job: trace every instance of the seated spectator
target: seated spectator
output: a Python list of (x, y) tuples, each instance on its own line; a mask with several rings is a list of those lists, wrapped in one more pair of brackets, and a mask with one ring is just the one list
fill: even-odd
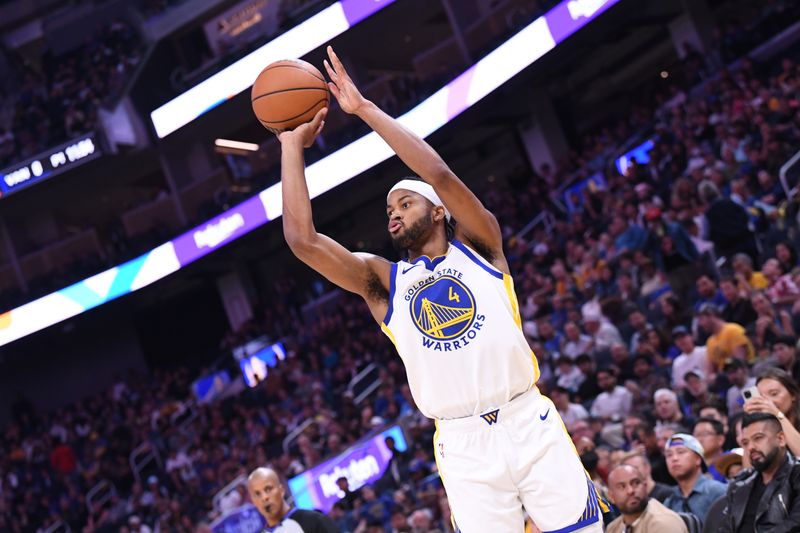
[(622, 339), (617, 328), (612, 324), (603, 318), (602, 314), (592, 313), (583, 316), (584, 326), (587, 334), (591, 337), (595, 351), (609, 350), (613, 344), (622, 342)]
[(732, 265), (735, 273), (735, 277), (742, 286), (745, 291), (762, 290), (767, 288), (769, 284), (767, 279), (762, 272), (753, 270), (753, 261), (749, 255), (741, 253), (733, 256)]
[(721, 371), (725, 360), (732, 358), (738, 358), (747, 362), (752, 362), (755, 356), (755, 351), (753, 345), (746, 335), (743, 327), (737, 324), (727, 323), (722, 320), (719, 308), (712, 304), (706, 304), (698, 312), (697, 316), (698, 324), (704, 331), (710, 335), (706, 343), (707, 357), (715, 372)]
[(772, 344), (778, 337), (785, 336), (794, 334), (791, 315), (784, 309), (780, 309), (772, 304), (764, 293), (755, 293), (751, 299), (753, 307), (757, 314), (755, 326), (755, 344), (760, 348), (766, 347)]
[(672, 365), (672, 385), (675, 390), (682, 391), (686, 385), (684, 377), (688, 371), (695, 370), (700, 370), (708, 372), (711, 366), (708, 360), (705, 347), (695, 345), (694, 340), (689, 330), (681, 325), (673, 329), (672, 334), (673, 340), (680, 351), (680, 355), (675, 358)]
[(700, 443), (691, 435), (678, 433), (672, 436), (667, 442), (665, 448), (665, 454), (670, 475), (677, 481), (678, 489), (676, 493), (666, 499), (665, 506), (677, 512), (692, 513), (703, 522), (710, 505), (725, 494), (725, 485), (702, 475), (707, 469), (704, 459), (704, 451)]
[(565, 336), (561, 350), (561, 354), (569, 357), (574, 360), (581, 354), (591, 352), (592, 346), (591, 337), (582, 333), (576, 323), (570, 321), (565, 324), (564, 329)]
[(798, 346), (798, 342), (796, 336), (786, 335), (780, 335), (775, 338), (771, 344), (772, 352), (770, 356), (754, 365), (753, 370), (753, 374), (758, 375), (763, 371), (769, 368), (776, 367), (781, 369), (788, 373), (796, 383), (800, 383), (800, 361), (797, 356)]
[(740, 359), (731, 358), (726, 361), (724, 365), (724, 371), (731, 385), (726, 392), (726, 403), (729, 416), (742, 412), (744, 401), (742, 394), (745, 389), (754, 386), (756, 382), (755, 378), (751, 377), (746, 363)]
[(611, 501), (619, 510), (621, 515), (609, 524), (606, 531), (610, 533), (636, 533), (640, 532), (655, 533), (688, 533), (687, 527), (679, 515), (663, 505), (656, 499), (648, 497), (647, 485), (644, 475), (636, 467), (630, 464), (623, 464), (616, 467), (608, 474), (608, 494)]
[(585, 408), (581, 405), (570, 401), (570, 391), (566, 388), (559, 386), (552, 390), (550, 396), (560, 415), (566, 427), (571, 427), (578, 421), (587, 419), (589, 415)]
[(754, 469), (741, 475), (729, 484), (726, 494), (726, 502), (719, 531), (723, 533), (734, 533), (752, 531), (800, 531), (800, 465), (791, 453), (787, 452), (787, 442), (780, 422), (772, 414), (755, 412), (744, 416), (742, 442), (744, 451), (750, 459)]
[(634, 466), (642, 474), (645, 484), (647, 497), (654, 499), (662, 503), (671, 495), (675, 492), (675, 487), (671, 486), (655, 481), (652, 476), (652, 467), (648, 459), (641, 453), (635, 452), (631, 452), (626, 455), (621, 464)]
[(791, 307), (800, 297), (800, 290), (792, 279), (791, 275), (784, 272), (781, 264), (776, 258), (771, 258), (766, 261), (763, 266), (763, 272), (768, 282), (768, 286), (765, 291), (770, 301), (781, 309)]
[(741, 448), (736, 448), (724, 453), (719, 457), (714, 465), (717, 471), (723, 475), (727, 480), (729, 482), (738, 476), (738, 475), (743, 469), (743, 463), (742, 459), (743, 451)]
[(704, 452), (704, 460), (708, 468), (707, 476), (713, 479), (724, 483), (727, 482), (727, 477), (716, 469), (716, 463), (724, 453), (725, 431), (722, 423), (717, 420), (706, 418), (700, 418), (695, 425), (693, 431), (693, 436), (699, 441), (703, 448)]
[(744, 413), (766, 412), (777, 418), (780, 422), (789, 451), (796, 455), (800, 455), (800, 433), (797, 428), (800, 423), (800, 386), (793, 380), (789, 374), (778, 368), (770, 368), (765, 370), (757, 377), (756, 384), (760, 394), (746, 401), (744, 405)]
[(592, 404), (590, 412), (593, 417), (597, 417), (607, 421), (613, 420), (619, 421), (630, 412), (633, 399), (631, 392), (617, 383), (617, 372), (616, 368), (611, 367), (598, 370), (597, 375), (598, 386), (604, 391), (599, 394)]
[(679, 425), (687, 428), (692, 427), (694, 423), (694, 419), (689, 416), (685, 415), (679, 403), (677, 394), (672, 390), (664, 388), (657, 390), (654, 394), (654, 403), (655, 407), (654, 412), (656, 421), (660, 425), (670, 424)]

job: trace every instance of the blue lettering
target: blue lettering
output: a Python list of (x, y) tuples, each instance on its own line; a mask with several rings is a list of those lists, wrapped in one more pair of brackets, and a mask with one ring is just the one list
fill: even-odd
[(467, 336), (469, 339), (473, 339), (475, 338), (477, 334), (475, 330), (474, 329), (469, 331), (468, 330)]
[(442, 351), (442, 349), (441, 342), (436, 342), (434, 347), (434, 351)]
[(453, 342), (453, 346), (455, 350), (460, 349), (460, 342), (461, 341), (457, 340)]
[(449, 342), (445, 342), (443, 343), (444, 347), (444, 351), (451, 351), (451, 343)]
[(425, 337), (423, 337), (423, 346), (427, 348), (430, 348), (434, 346), (434, 341)]
[(481, 314), (477, 315), (476, 315), (475, 319), (478, 321), (484, 321), (485, 319), (485, 315), (479, 315)]
[(474, 323), (473, 326), (474, 329), (476, 330), (480, 330), (482, 328), (482, 324), (478, 323)]

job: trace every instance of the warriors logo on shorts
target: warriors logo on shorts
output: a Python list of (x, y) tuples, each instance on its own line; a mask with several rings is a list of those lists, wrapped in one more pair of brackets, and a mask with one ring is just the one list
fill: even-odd
[(474, 296), (466, 286), (452, 276), (442, 276), (416, 292), (410, 303), (410, 311), (417, 329), (429, 338), (441, 341), (455, 339), (467, 331), (474, 321), (476, 312)]

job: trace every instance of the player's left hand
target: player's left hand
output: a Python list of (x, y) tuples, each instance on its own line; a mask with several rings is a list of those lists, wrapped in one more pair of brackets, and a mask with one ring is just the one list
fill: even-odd
[(360, 92), (346, 71), (343, 65), (331, 46), (327, 46), (327, 51), (329, 59), (324, 61), (324, 65), (331, 80), (328, 84), (330, 90), (339, 103), (342, 110), (349, 114), (355, 114), (368, 102)]

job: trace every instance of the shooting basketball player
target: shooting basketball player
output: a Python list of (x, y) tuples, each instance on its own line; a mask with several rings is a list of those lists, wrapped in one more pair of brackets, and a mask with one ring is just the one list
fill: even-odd
[(395, 345), (406, 367), (409, 384), (420, 411), (437, 422), (434, 448), (440, 473), (458, 529), (466, 533), (523, 532), (523, 507), (543, 532), (602, 531), (601, 502), (585, 472), (553, 403), (537, 391), (538, 364), (521, 330), (519, 311), (497, 221), (427, 143), (362, 96), (332, 49), (328, 48), (329, 62), (324, 63), (332, 82), (328, 85), (343, 111), (363, 119), (422, 180), (403, 179), (390, 189), (387, 198), (388, 233), (396, 246), (404, 250), (404, 260), (394, 263), (370, 254), (352, 253), (315, 229), (304, 171), (303, 148), (311, 145), (322, 129), (327, 110), (320, 111), (311, 122), (279, 135), (282, 151), (283, 228), (288, 245), (299, 259), (339, 286), (364, 297), (375, 320)]

